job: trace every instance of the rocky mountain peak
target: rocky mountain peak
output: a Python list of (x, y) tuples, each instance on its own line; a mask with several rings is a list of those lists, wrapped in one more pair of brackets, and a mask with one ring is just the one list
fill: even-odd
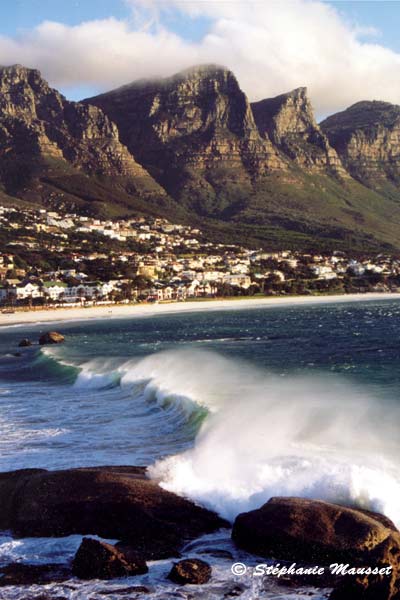
[[(145, 118), (150, 125), (153, 136), (165, 143), (172, 139), (196, 133), (203, 133), (211, 129), (226, 128), (233, 133), (240, 135), (253, 133), (258, 138), (257, 131), (247, 98), (240, 88), (236, 78), (232, 72), (222, 66), (205, 64), (196, 66), (164, 79), (142, 79), (86, 101), (98, 105), (118, 123), (123, 121), (123, 125), (120, 129), (128, 146), (134, 144), (141, 132), (136, 124), (146, 126)], [(125, 109), (129, 112), (129, 118), (124, 118)]]
[(25, 68), (20, 65), (0, 68), (0, 155), (4, 153), (13, 156), (29, 153), (39, 156), (58, 158), (67, 161), (77, 168), (91, 173), (116, 174), (136, 173), (141, 169), (120, 142), (116, 125), (97, 107), (67, 101), (57, 90), (52, 89), (37, 70)]
[(273, 141), (279, 145), (284, 137), (288, 134), (293, 133), (301, 134), (315, 129), (317, 125), (314, 118), (312, 107), (307, 95), (307, 88), (301, 87), (288, 93), (282, 94), (272, 98), (262, 100), (251, 104), (256, 122), (261, 135), (267, 134)]
[(15, 64), (7, 66), (0, 65), (0, 76), (3, 80), (3, 78), (16, 79), (22, 80), (37, 79), (37, 80), (42, 79), (40, 71), (36, 69), (26, 67), (20, 64)]
[(163, 82), (167, 87), (170, 83), (175, 84), (180, 81), (187, 80), (202, 80), (211, 79), (215, 81), (225, 82), (231, 80), (238, 85), (234, 73), (226, 67), (222, 65), (211, 63), (207, 64), (200, 64), (192, 66), (177, 73), (170, 77), (159, 80), (159, 82)]
[(290, 233), (293, 244), (307, 236), (329, 237), (339, 244), (355, 235), (367, 245), (375, 238), (391, 243), (398, 238), (398, 219), (394, 204), (399, 198), (400, 176), (400, 107), (384, 102), (359, 102), (318, 125), (305, 87), (251, 104), (231, 70), (219, 65), (203, 63), (162, 79), (143, 79), (80, 103), (71, 102), (49, 85), (37, 70), (15, 65), (0, 68), (0, 194), (60, 207), (83, 206), (85, 210), (124, 214), (133, 209), (174, 218), (191, 215), (197, 224), (199, 217), (213, 217), (212, 224), (228, 221), (231, 232), (243, 226), (246, 235), (269, 241), (283, 231)]
[[(199, 197), (199, 191), (208, 198), (216, 198), (215, 186), (210, 181), (218, 168), (221, 183), (221, 168), (230, 182), (248, 181), (262, 173), (285, 167), (284, 161), (268, 139), (260, 137), (248, 100), (231, 71), (217, 65), (200, 65), (162, 80), (142, 80), (85, 101), (100, 107), (118, 125), (122, 140), (145, 167), (158, 176), (159, 181), (171, 193), (179, 193)], [(177, 174), (172, 179), (171, 172)], [(197, 190), (192, 193), (194, 184)]]
[(337, 151), (346, 167), (353, 177), (371, 186), (381, 188), (382, 180), (386, 180), (391, 185), (400, 183), (400, 106), (380, 101), (361, 101), (343, 111), (329, 117), (321, 123), (321, 127), (329, 139), (330, 143)]
[(366, 129), (378, 126), (388, 128), (395, 126), (400, 117), (400, 106), (381, 101), (359, 101), (343, 111), (335, 114), (327, 118), (321, 123), (321, 127), (332, 137), (336, 131), (343, 133), (345, 131), (353, 131), (356, 129)]
[(260, 135), (268, 137), (285, 154), (291, 159), (305, 168), (313, 170), (330, 170), (334, 172), (344, 174), (340, 160), (316, 122), (312, 106), (307, 94), (307, 87), (299, 87), (290, 92), (268, 99), (253, 103), (251, 106)]
[[(61, 110), (64, 99), (59, 92), (50, 88), (47, 83), (41, 76), (40, 72), (35, 69), (29, 69), (20, 65), (13, 65), (9, 67), (2, 67), (0, 70), (0, 112), (3, 117), (7, 115), (11, 117), (16, 117), (30, 119), (41, 118), (40, 112), (44, 107), (57, 111)], [(46, 102), (42, 101), (46, 97)]]

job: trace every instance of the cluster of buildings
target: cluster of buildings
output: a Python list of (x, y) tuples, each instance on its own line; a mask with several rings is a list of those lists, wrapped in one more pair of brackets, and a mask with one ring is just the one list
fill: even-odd
[(392, 256), (354, 258), (339, 252), (323, 255), (290, 251), (270, 252), (211, 242), (205, 239), (200, 230), (186, 225), (173, 224), (162, 218), (141, 217), (118, 220), (103, 220), (75, 214), (61, 214), (43, 209), (28, 210), (0, 207), (0, 301), (1, 305), (60, 304), (84, 304), (139, 301), (159, 302), (166, 301), (183, 301), (189, 298), (236, 295), (295, 293), (294, 282), (307, 282), (311, 291), (341, 290), (344, 281), (365, 279), (382, 291), (397, 289), (397, 277), (400, 282), (400, 261)]

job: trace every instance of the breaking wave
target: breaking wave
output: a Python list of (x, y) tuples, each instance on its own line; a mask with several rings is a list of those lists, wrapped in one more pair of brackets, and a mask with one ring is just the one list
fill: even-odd
[[(171, 432), (171, 426), (184, 441), (193, 439), (190, 449), (156, 461), (149, 469), (150, 476), (160, 481), (163, 487), (215, 510), (227, 519), (233, 520), (238, 513), (259, 507), (272, 496), (290, 495), (321, 499), (359, 506), (382, 512), (400, 524), (400, 470), (397, 465), (400, 452), (397, 432), (400, 410), (394, 402), (379, 400), (367, 394), (363, 388), (337, 377), (321, 374), (310, 377), (278, 376), (240, 361), (224, 357), (214, 352), (192, 349), (163, 351), (138, 359), (97, 359), (75, 364), (62, 358), (62, 350), (47, 348), (37, 360), (48, 371), (70, 381), (77, 392), (115, 390), (129, 402), (135, 402), (148, 431), (157, 431), (158, 440), (148, 439), (149, 446)], [(167, 413), (164, 422), (160, 416), (160, 410)]]
[(272, 496), (290, 495), (321, 499), (370, 508), (384, 513), (400, 524), (400, 471), (397, 465), (399, 450), (397, 431), (399, 408), (391, 404), (384, 406), (357, 386), (323, 375), (311, 378), (277, 377), (240, 362), (226, 359), (210, 352), (163, 353), (149, 360), (153, 367), (153, 380), (161, 390), (174, 388), (177, 393), (207, 408), (209, 413), (194, 442), (194, 447), (178, 455), (157, 461), (149, 470), (152, 477), (158, 479), (163, 487), (213, 509), (231, 521), (238, 513), (259, 507)]

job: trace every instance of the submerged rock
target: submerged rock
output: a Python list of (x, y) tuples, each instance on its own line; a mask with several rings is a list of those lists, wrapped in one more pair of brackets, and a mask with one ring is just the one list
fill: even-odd
[(148, 569), (145, 561), (138, 556), (134, 556), (127, 557), (123, 552), (112, 545), (90, 538), (84, 538), (74, 558), (72, 570), (73, 574), (82, 579), (109, 579), (127, 576), (132, 576), (147, 573)]
[(169, 579), (175, 583), (182, 584), (204, 584), (210, 581), (212, 570), (209, 564), (199, 559), (185, 559), (174, 564), (168, 576)]
[[(122, 595), (139, 594), (150, 594), (150, 589), (145, 586), (128, 586), (130, 587), (119, 588), (117, 589), (113, 588), (109, 590), (102, 590), (95, 592), (99, 595), (106, 596), (110, 595), (113, 596), (118, 595), (118, 596)], [(135, 595), (133, 598), (138, 598), (140, 597)]]
[(59, 564), (36, 565), (16, 563), (10, 563), (0, 569), (0, 586), (44, 584), (54, 582), (59, 582), (67, 580), (71, 575), (71, 570)]
[(41, 335), (39, 339), (39, 345), (53, 344), (57, 344), (61, 343), (65, 341), (65, 338), (61, 333), (52, 331), (51, 332), (47, 332)]
[(212, 512), (202, 508), (189, 501), (159, 487), (157, 483), (147, 478), (145, 467), (96, 467), (56, 471), (26, 470), (0, 474), (0, 528), (12, 530), (18, 537), (33, 537), (66, 536), (74, 534), (95, 535), (108, 539), (119, 539), (129, 546), (131, 551), (146, 559), (176, 556), (179, 549), (186, 541), (228, 525), (225, 521)]
[(18, 345), (20, 347), (28, 347), (32, 346), (32, 344), (31, 340), (25, 338), (21, 340)]

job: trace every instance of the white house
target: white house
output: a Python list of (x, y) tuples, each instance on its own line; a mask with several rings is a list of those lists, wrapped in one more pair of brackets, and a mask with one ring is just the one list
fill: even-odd
[(17, 300), (42, 297), (43, 294), (38, 284), (30, 283), (22, 283), (17, 285), (14, 289)]
[(52, 300), (56, 301), (60, 299), (60, 297), (65, 296), (65, 292), (67, 288), (67, 284), (59, 281), (48, 281), (43, 283), (43, 294), (46, 298), (46, 296)]

